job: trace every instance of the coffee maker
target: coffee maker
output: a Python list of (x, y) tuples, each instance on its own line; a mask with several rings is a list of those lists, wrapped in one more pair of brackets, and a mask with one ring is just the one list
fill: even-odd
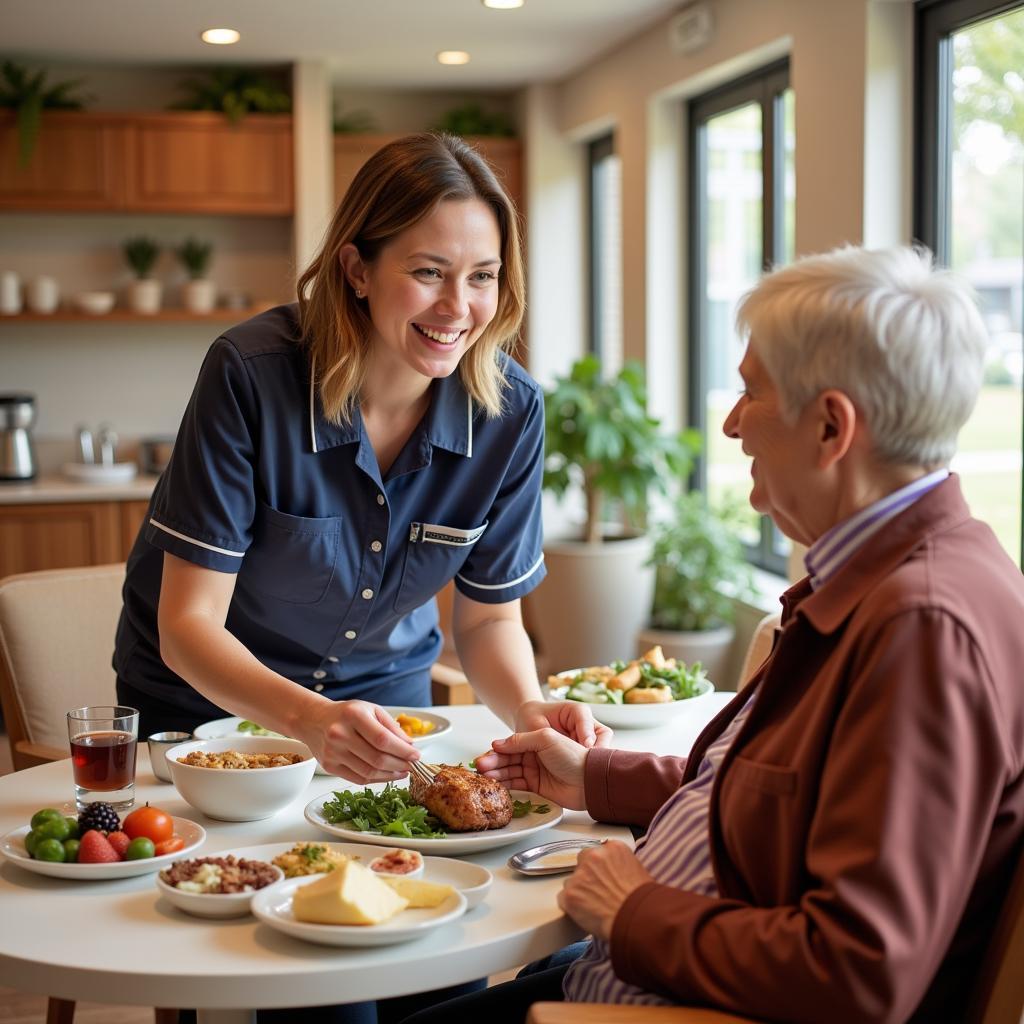
[(24, 393), (0, 393), (0, 482), (26, 482), (36, 477), (36, 461), (30, 431), (35, 418), (35, 396)]

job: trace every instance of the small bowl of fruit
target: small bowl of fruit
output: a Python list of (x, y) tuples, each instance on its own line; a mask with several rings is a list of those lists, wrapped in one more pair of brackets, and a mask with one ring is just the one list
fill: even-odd
[(158, 870), (182, 855), (196, 851), (206, 839), (203, 827), (187, 819), (173, 817), (159, 808), (147, 804), (134, 809), (122, 820), (110, 803), (94, 802), (76, 816), (66, 808), (43, 807), (33, 815), (30, 823), (0, 838), (0, 855), (24, 869), (55, 877), (78, 879), (104, 879), (137, 876)]

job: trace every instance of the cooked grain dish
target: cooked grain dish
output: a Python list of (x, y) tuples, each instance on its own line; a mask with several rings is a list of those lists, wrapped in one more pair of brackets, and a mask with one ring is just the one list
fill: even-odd
[(278, 872), (268, 863), (229, 856), (223, 857), (207, 857), (175, 862), (167, 869), (160, 872), (160, 877), (165, 883), (185, 892), (217, 894), (229, 894), (249, 892), (265, 887), (278, 879)]
[(181, 763), (196, 767), (220, 769), (253, 769), (278, 767), (296, 764), (307, 759), (303, 754), (289, 752), (277, 753), (244, 753), (233, 750), (217, 752), (208, 752), (196, 750), (176, 759)]
[(298, 842), (288, 851), (279, 855), (273, 859), (273, 864), (282, 869), (287, 878), (298, 877), (332, 871), (351, 858), (324, 843), (308, 842)]

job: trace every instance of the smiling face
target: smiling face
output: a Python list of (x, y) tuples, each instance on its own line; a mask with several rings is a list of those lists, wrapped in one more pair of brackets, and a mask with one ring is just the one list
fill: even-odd
[(727, 436), (740, 440), (745, 454), (752, 457), (750, 503), (756, 511), (770, 516), (784, 534), (802, 543), (810, 544), (820, 531), (811, 521), (820, 486), (815, 471), (818, 458), (812, 402), (791, 425), (784, 417), (779, 392), (750, 344), (739, 367), (745, 388), (723, 424), (723, 431)]
[(494, 317), (498, 306), (501, 239), (497, 219), (489, 206), (479, 199), (444, 201), (433, 212), (388, 242), (372, 264), (363, 264), (353, 246), (346, 246), (342, 256), (350, 283), (365, 294), (372, 325), (371, 356), (373, 371), (379, 380), (408, 379), (413, 373), (428, 382), (451, 374)]

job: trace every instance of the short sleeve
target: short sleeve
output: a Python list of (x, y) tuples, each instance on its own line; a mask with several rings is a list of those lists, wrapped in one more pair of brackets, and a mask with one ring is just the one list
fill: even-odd
[(255, 504), (254, 471), (254, 439), (258, 413), (254, 391), (242, 357), (230, 342), (221, 337), (212, 345), (205, 359), (178, 432), (170, 461), (159, 483), (144, 536), (153, 545), (190, 562), (219, 571), (238, 572), (251, 541)]
[[(532, 389), (529, 403), (522, 414), (519, 441), (508, 464), (506, 474), (487, 515), (488, 528), (478, 541), (455, 579), (456, 587), (469, 598), (482, 603), (504, 603), (523, 597), (539, 585), (546, 575), (543, 557), (543, 540), (541, 490), (544, 454), (544, 421), (542, 397), (538, 389)], [(515, 429), (514, 423), (509, 423), (509, 429)]]

